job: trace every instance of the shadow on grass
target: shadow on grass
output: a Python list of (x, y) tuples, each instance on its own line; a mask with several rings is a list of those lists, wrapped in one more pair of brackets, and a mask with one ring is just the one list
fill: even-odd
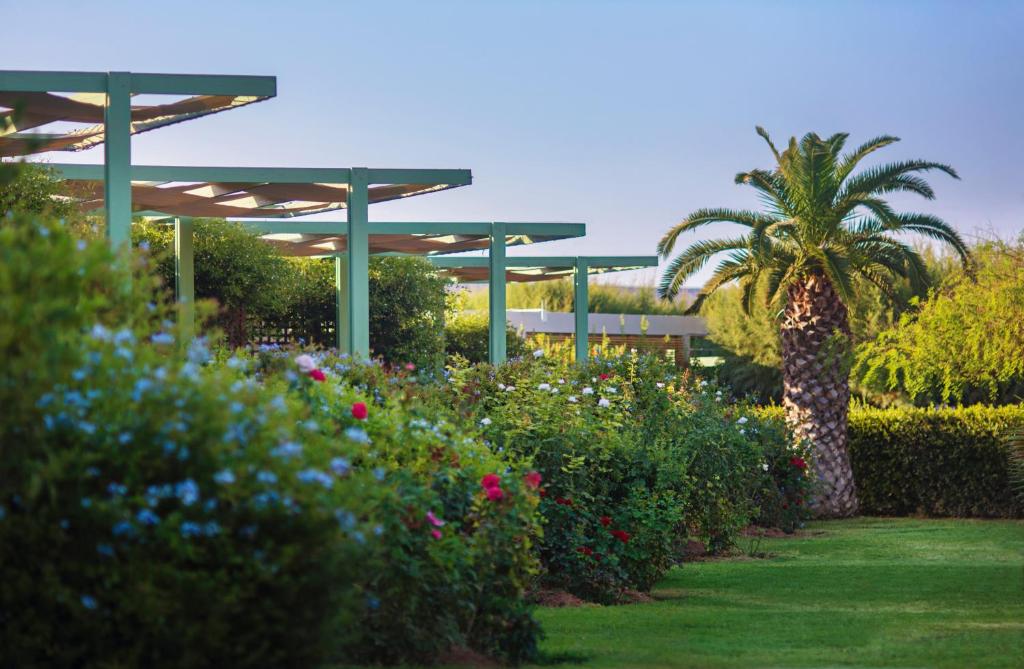
[(542, 651), (540, 656), (533, 666), (579, 665), (585, 663), (592, 658), (590, 655), (568, 651), (564, 651), (552, 653)]

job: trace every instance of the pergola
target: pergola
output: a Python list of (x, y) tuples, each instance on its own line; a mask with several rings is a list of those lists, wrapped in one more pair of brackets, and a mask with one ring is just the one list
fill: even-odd
[(490, 333), (493, 338), (498, 329), (504, 344), (504, 320), (499, 324), (495, 323), (494, 298), (495, 290), (501, 293), (502, 314), (506, 314), (505, 303), (505, 286), (507, 281), (518, 282), (531, 282), (562, 279), (572, 275), (574, 284), (574, 339), (576, 360), (583, 361), (589, 356), (588, 328), (589, 310), (589, 275), (610, 272), (625, 271), (657, 266), (657, 256), (541, 256), (504, 258), (503, 268), (496, 267), (491, 258), (475, 257), (430, 257), (431, 262), (462, 283), (489, 282), (489, 297), (491, 301), (490, 318)]
[[(104, 144), (103, 165), (51, 165), (72, 187), (71, 193), (84, 211), (105, 211), (108, 239), (115, 247), (129, 242), (132, 215), (172, 218), (175, 225), (176, 290), (189, 328), (193, 319), (194, 285), (193, 218), (204, 217), (233, 218), (290, 256), (330, 256), (335, 257), (338, 348), (363, 357), (370, 355), (368, 265), (370, 254), (435, 256), (473, 250), (487, 250), (490, 256), (453, 260), (448, 266), (490, 283), (490, 362), (505, 361), (505, 281), (540, 276), (530, 268), (542, 267), (545, 278), (573, 272), (577, 277), (577, 322), (587, 323), (586, 277), (590, 272), (650, 266), (654, 258), (506, 258), (507, 246), (584, 236), (583, 223), (456, 222), (369, 222), (368, 205), (472, 184), (469, 169), (283, 168), (168, 166), (131, 165), (131, 138), (133, 134), (255, 103), (276, 95), (275, 77), (80, 72), (0, 71), (0, 113), (14, 120), (13, 127), (0, 131), (0, 157), (55, 151), (77, 151)], [(345, 221), (308, 221), (295, 217), (346, 209)], [(183, 99), (156, 104), (131, 104), (135, 95), (189, 96)], [(64, 123), (85, 124), (73, 130), (61, 129)]]

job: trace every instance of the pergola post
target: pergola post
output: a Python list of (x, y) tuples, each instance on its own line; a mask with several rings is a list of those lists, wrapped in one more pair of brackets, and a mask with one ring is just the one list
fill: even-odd
[(179, 312), (181, 335), (184, 342), (191, 339), (194, 333), (195, 314), (194, 310), (195, 296), (194, 271), (194, 249), (193, 245), (194, 235), (193, 222), (191, 218), (174, 218), (175, 282), (176, 294), (179, 305)]
[(495, 366), (506, 361), (506, 332), (507, 328), (506, 297), (506, 232), (504, 223), (496, 222), (491, 224), (490, 241), (489, 268), (489, 362)]
[(349, 353), (355, 357), (367, 359), (370, 353), (369, 336), (369, 282), (368, 187), (369, 174), (367, 168), (352, 168), (347, 197), (348, 227), (347, 245), (348, 249), (348, 284), (349, 292), (348, 307)]
[(117, 248), (130, 242), (131, 216), (131, 74), (126, 72), (110, 72), (107, 76), (106, 105), (104, 111), (105, 141), (104, 179), (107, 237), (112, 247)]
[(338, 255), (334, 256), (335, 270), (336, 312), (335, 324), (336, 346), (341, 353), (350, 353), (349, 302), (349, 285), (348, 262), (346, 255)]
[(589, 269), (587, 259), (583, 257), (577, 257), (575, 261), (574, 274), (574, 299), (575, 357), (577, 364), (584, 364), (589, 356), (588, 340), (589, 316), (589, 304), (588, 287)]

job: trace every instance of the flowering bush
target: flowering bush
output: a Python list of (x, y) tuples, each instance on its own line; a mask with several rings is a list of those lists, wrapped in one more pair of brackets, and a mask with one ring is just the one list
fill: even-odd
[[(352, 365), (318, 356), (211, 354), (201, 340), (182, 348), (168, 314), (141, 273), (133, 284), (103, 243), (78, 244), (56, 225), (17, 218), (0, 228), (0, 341), (6, 362), (0, 377), (0, 403), (11, 408), (0, 422), (0, 580), (0, 646), (13, 666), (317, 666), (326, 661), (427, 661), (452, 644), (467, 645), (514, 662), (534, 657), (537, 629), (521, 596), (535, 569), (537, 487), (521, 464), (493, 453), (470, 436), (475, 430), (405, 391), (416, 387), (414, 370), (404, 369), (407, 385), (375, 365)], [(480, 486), (487, 473), (499, 477), (499, 486)]]
[(687, 537), (699, 538), (715, 550), (730, 546), (737, 532), (758, 513), (756, 494), (771, 480), (762, 468), (766, 442), (782, 450), (784, 434), (770, 431), (754, 439), (760, 428), (749, 417), (688, 377), (680, 377), (657, 357), (624, 355), (579, 366), (539, 353), (495, 370), (485, 367), (454, 370), (450, 384), (451, 404), (473, 416), (496, 452), (526, 459), (543, 475), (541, 510), (545, 525), (539, 550), (544, 570), (541, 583), (600, 601), (614, 601), (627, 589), (648, 590), (677, 558), (677, 546)]

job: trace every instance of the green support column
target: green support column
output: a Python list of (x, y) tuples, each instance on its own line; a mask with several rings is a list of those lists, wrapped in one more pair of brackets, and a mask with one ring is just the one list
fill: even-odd
[(504, 223), (492, 223), (490, 237), (489, 270), (489, 363), (497, 365), (506, 361), (506, 331), (507, 327), (506, 296), (506, 232)]
[(347, 256), (339, 255), (334, 258), (335, 266), (336, 312), (336, 346), (341, 353), (350, 353), (349, 302), (349, 278)]
[(104, 124), (105, 132), (104, 190), (108, 241), (114, 248), (130, 243), (131, 213), (131, 110), (130, 106), (131, 74), (124, 72), (110, 72), (107, 77), (107, 88)]
[(368, 220), (368, 168), (352, 168), (347, 199), (348, 221), (348, 279), (349, 297), (348, 304), (349, 324), (349, 351), (355, 358), (369, 358), (370, 351), (369, 332), (369, 297), (368, 274), (369, 267)]
[(195, 314), (194, 309), (195, 296), (194, 271), (193, 221), (188, 218), (174, 218), (175, 278), (176, 294), (179, 305), (180, 322), (182, 338), (185, 342), (191, 339), (194, 333)]
[(588, 292), (589, 268), (586, 258), (576, 258), (574, 273), (574, 314), (575, 336), (575, 356), (577, 364), (583, 364), (588, 358), (589, 301)]

